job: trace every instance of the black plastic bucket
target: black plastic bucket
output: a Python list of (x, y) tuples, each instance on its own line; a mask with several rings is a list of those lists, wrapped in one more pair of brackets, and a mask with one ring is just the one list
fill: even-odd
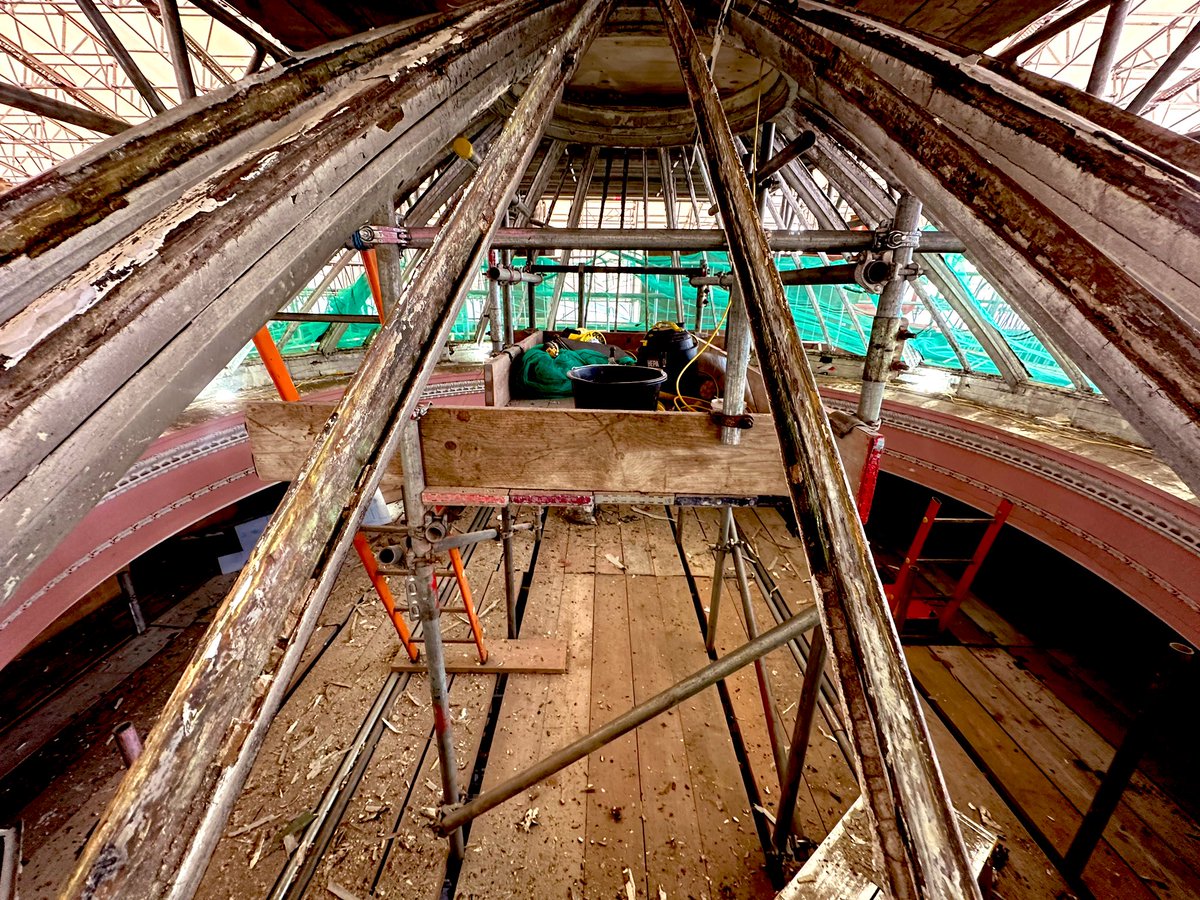
[(667, 378), (667, 373), (659, 369), (641, 366), (603, 364), (578, 367), (572, 369), (567, 373), (572, 385), (575, 407), (588, 409), (656, 410), (659, 387)]

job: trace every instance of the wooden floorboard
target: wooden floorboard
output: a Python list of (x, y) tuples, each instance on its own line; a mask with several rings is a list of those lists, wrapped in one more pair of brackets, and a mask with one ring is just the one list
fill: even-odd
[[(639, 895), (647, 891), (643, 813), (639, 775), (640, 765), (637, 736), (630, 732), (588, 756), (588, 795), (586, 821), (585, 894), (592, 896), (611, 896), (625, 890), (627, 869)], [(596, 614), (593, 627), (593, 655), (590, 730), (594, 730), (634, 705), (634, 695), (626, 579), (616, 575), (597, 575), (595, 591)]]
[[(1008, 652), (999, 648), (974, 648), (974, 657), (1023, 702), (1048, 730), (1058, 737), (1074, 756), (1072, 763), (1098, 775), (1106, 771), (1115, 752), (1113, 746), (1030, 673), (1020, 667)], [(1134, 772), (1122, 802), (1133, 810), (1163, 839), (1173, 843), (1179, 854), (1195, 872), (1200, 872), (1200, 826), (1163, 793), (1161, 789), (1140, 772)], [(1196, 836), (1186, 841), (1176, 840), (1180, 834)]]
[[(590, 574), (567, 574), (563, 572), (568, 534), (568, 524), (552, 511), (548, 518), (521, 634), (559, 637), (568, 643), (568, 672), (562, 675), (529, 675), (509, 678), (483, 785), (485, 789), (495, 786), (583, 733), (588, 728), (594, 576)], [(458, 885), (459, 897), (502, 898), (531, 896), (531, 884), (537, 884), (546, 896), (567, 897), (572, 889), (580, 891), (583, 881), (585, 793), (587, 782), (587, 761), (581, 761), (481, 817), (473, 824)], [(536, 824), (522, 825), (531, 809), (537, 809)]]
[[(716, 687), (709, 688), (678, 706), (688, 761), (688, 773), (697, 811), (702, 857), (707, 868), (710, 897), (731, 898), (771, 897), (773, 893), (765, 874), (763, 853), (750, 812), (740, 770)], [(683, 575), (657, 578), (658, 593), (665, 622), (673, 632), (684, 637), (683, 646), (666, 656), (675, 682), (708, 664), (690, 590)]]
[[(648, 896), (657, 897), (660, 890), (670, 897), (699, 897), (707, 893), (708, 870), (701, 848), (701, 826), (692, 784), (691, 768), (681, 709), (673, 708), (636, 730), (642, 807), (645, 816), (644, 843)], [(670, 687), (678, 680), (670, 661), (678, 655), (693, 658), (696, 669), (704, 663), (697, 632), (679, 630), (672, 612), (662, 607), (677, 600), (659, 593), (657, 578), (630, 578), (628, 582), (629, 627), (635, 700), (639, 704)]]
[[(1081, 815), (1059, 789), (971, 693), (958, 682), (949, 668), (926, 647), (909, 647), (906, 652), (913, 677), (930, 704), (1000, 786), (1007, 800), (1022, 812), (1031, 826), (1041, 831), (1060, 854), (1065, 851), (1081, 820)], [(1084, 873), (1084, 881), (1097, 898), (1150, 898), (1154, 896), (1135, 872), (1106, 841), (1101, 841)]]
[[(1081, 814), (1087, 811), (1101, 780), (1051, 731), (1002, 683), (964, 647), (931, 647), (930, 651), (984, 707)], [(1118, 804), (1105, 834), (1108, 843), (1157, 896), (1173, 898), (1196, 897), (1200, 892), (1200, 881), (1182, 855), (1184, 848), (1171, 845), (1148, 825), (1126, 802)], [(1174, 845), (1180, 844), (1176, 835)]]

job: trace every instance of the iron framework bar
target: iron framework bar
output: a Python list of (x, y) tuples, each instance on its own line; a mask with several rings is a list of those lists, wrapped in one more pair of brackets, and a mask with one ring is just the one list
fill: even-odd
[(107, 135), (115, 135), (131, 127), (127, 121), (57, 100), (17, 86), (0, 83), (0, 103), (9, 106), (59, 121), (75, 125)]
[(443, 808), (434, 827), (443, 835), (459, 828), (518, 794), (689, 698), (814, 627), (818, 620), (817, 608), (810, 606), (793, 617), (630, 710), (618, 716), (597, 730), (580, 738), (516, 776), (460, 806)]

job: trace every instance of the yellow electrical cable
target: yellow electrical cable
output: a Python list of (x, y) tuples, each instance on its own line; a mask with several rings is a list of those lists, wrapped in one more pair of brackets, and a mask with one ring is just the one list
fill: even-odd
[[(711, 335), (700, 351), (688, 361), (680, 371), (675, 382), (676, 398), (675, 403), (678, 410), (681, 397), (680, 385), (682, 377), (687, 370), (706, 350), (710, 348), (726, 319), (733, 301), (732, 292), (724, 312)], [(694, 407), (685, 402), (684, 405), (688, 411), (696, 411)]]

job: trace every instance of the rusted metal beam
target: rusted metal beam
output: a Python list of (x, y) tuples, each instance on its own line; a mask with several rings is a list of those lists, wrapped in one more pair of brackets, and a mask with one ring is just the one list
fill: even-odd
[(1041, 45), (1069, 28), (1111, 5), (1112, 0), (1089, 0), (1066, 13), (1046, 23), (1011, 45), (996, 57), (1005, 62), (1014, 62), (1023, 54)]
[(279, 659), (295, 661), (349, 548), (361, 517), (410, 419), (471, 280), (477, 272), (499, 211), (506, 207), (567, 79), (609, 10), (612, 0), (587, 0), (581, 6), (549, 7), (553, 23), (575, 12), (549, 41), (543, 16), (530, 21), (539, 38), (535, 56), (540, 65), (510, 121), (462, 202), (462, 213), (447, 228), (412, 286), (411, 299), (380, 333), (317, 444), (264, 532), (148, 739), (144, 753), (124, 781), (88, 843), (66, 893), (97, 898), (124, 896), (188, 896), (195, 888), (289, 679)]
[(93, 0), (76, 0), (77, 4), (97, 33), (101, 41), (117, 61), (121, 68), (153, 113), (160, 114), (166, 111), (166, 106), (157, 92), (145, 76)]
[(190, 100), (196, 96), (196, 91), (193, 74), (191, 70), (187, 40), (182, 25), (177, 0), (158, 0), (159, 19), (164, 29), (170, 57), (175, 74), (176, 84), (182, 100)]
[[(260, 147), (183, 201), (146, 236), (134, 236), (84, 269), (71, 283), (84, 294), (65, 294), (86, 308), (41, 339), (10, 323), (0, 335), (14, 335), (11, 363), (0, 373), (0, 512), (19, 525), (0, 534), (0, 558), (7, 579), (0, 585), (0, 608), (22, 578), (123, 473), (264, 322), (317, 271), (389, 191), (417, 176), (464, 123), (477, 117), (534, 64), (528, 55), (552, 26), (552, 9), (538, 10), (535, 3), (517, 0), (480, 11), (385, 58), (389, 70), (407, 73), (395, 82), (363, 72), (358, 88), (299, 135), (288, 132)], [(60, 310), (61, 293), (42, 301), (64, 318), (80, 307)], [(154, 253), (138, 261), (139, 247), (162, 240)], [(87, 306), (86, 291), (105, 291)]]
[(1109, 7), (1086, 88), (1087, 92), (1102, 98), (1107, 91), (1108, 82), (1111, 76), (1125, 22), (1131, 5), (1131, 0), (1114, 0)]
[(793, 507), (803, 535), (836, 676), (859, 761), (864, 798), (879, 837), (889, 891), (895, 898), (980, 898), (915, 693), (830, 428), (798, 334), (717, 93), (681, 0), (658, 0), (694, 111), (730, 246), (730, 257), (745, 301), (777, 430)]
[(1200, 354), (1196, 331), (1200, 318), (1200, 183), (1160, 159), (1132, 151), (1049, 104), (941, 49), (914, 42), (893, 31), (826, 8), (783, 12), (772, 0), (731, 18), (733, 29), (768, 61), (797, 78), (810, 100), (822, 106), (874, 152), (966, 244), (969, 255), (1018, 306), (1018, 311), (1071, 357), (1185, 481), (1200, 490)]
[(1200, 24), (1196, 24), (1176, 47), (1126, 107), (1126, 111), (1135, 114), (1140, 114), (1148, 107), (1152, 107), (1159, 92), (1170, 78), (1200, 45)]
[(95, 112), (93, 110), (67, 103), (12, 85), (0, 83), (0, 104), (9, 106), (59, 121), (75, 125), (107, 135), (117, 134), (130, 128), (130, 123), (122, 119)]

